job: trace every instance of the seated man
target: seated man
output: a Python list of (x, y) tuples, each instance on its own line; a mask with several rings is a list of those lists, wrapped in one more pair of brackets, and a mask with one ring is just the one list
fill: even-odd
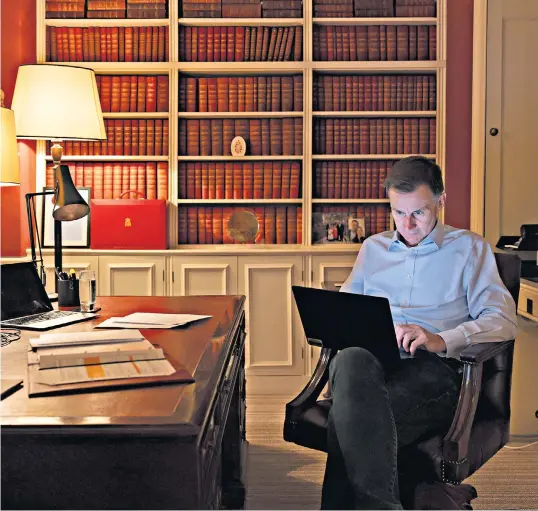
[(516, 333), (516, 314), (514, 301), (500, 279), (491, 246), (481, 237), (471, 232), (441, 224), (437, 218), (446, 201), (440, 167), (423, 157), (412, 156), (398, 162), (391, 168), (385, 183), (397, 231), (373, 235), (364, 242), (353, 268), (341, 291), (386, 297), (390, 302), (402, 362), (395, 371), (385, 375), (381, 365), (371, 353), (361, 348), (346, 348), (337, 354), (330, 366), (330, 381), (333, 400), (328, 423), (328, 455), (322, 495), (322, 509), (402, 509), (399, 495), (397, 465), (398, 448), (409, 444), (428, 433), (448, 431), (458, 402), (462, 363), (458, 359), (462, 350), (470, 344), (513, 339)]

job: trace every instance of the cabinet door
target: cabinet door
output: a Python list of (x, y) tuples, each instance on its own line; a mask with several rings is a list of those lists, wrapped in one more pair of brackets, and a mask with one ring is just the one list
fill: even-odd
[(171, 261), (172, 274), (171, 277), (172, 283), (171, 287), (173, 296), (210, 295), (216, 295), (237, 294), (237, 257), (233, 256), (172, 256)]
[[(83, 255), (79, 256), (65, 255), (62, 256), (62, 270), (68, 273), (73, 268), (78, 276), (81, 270), (95, 270), (98, 278), (99, 278), (99, 273), (98, 256), (87, 256)], [(54, 256), (46, 256), (43, 258), (46, 277), (46, 289), (48, 293), (55, 293), (55, 285)], [(99, 296), (99, 288), (97, 292)]]
[(247, 333), (246, 356), (246, 366), (250, 375), (304, 375), (304, 334), (290, 286), (303, 284), (303, 256), (278, 256), (239, 256), (238, 261), (238, 293), (246, 295), (246, 329)]
[(165, 256), (125, 256), (99, 256), (99, 264), (100, 270), (99, 274), (97, 294), (103, 296), (165, 296)]
[[(341, 284), (346, 280), (350, 273), (357, 256), (354, 252), (353, 254), (337, 255), (323, 255), (311, 257), (312, 279), (312, 287), (321, 288), (323, 282), (332, 282), (336, 284)], [(320, 352), (320, 348), (310, 345), (307, 350), (310, 360), (310, 368), (312, 371), (318, 361)]]
[(358, 254), (352, 253), (354, 254), (335, 255), (312, 256), (312, 269), (313, 273), (312, 278), (312, 286), (318, 288), (322, 288), (322, 282), (333, 282), (337, 284), (343, 284), (349, 275)]

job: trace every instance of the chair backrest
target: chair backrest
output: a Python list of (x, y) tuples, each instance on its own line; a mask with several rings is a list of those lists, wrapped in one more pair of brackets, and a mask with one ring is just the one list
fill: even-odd
[(521, 267), (521, 259), (515, 254), (496, 252), (495, 257), (500, 277), (515, 301), (517, 308), (520, 287)]

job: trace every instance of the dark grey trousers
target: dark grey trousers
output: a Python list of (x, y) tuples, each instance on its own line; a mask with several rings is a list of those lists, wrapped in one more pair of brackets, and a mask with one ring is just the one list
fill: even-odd
[(395, 370), (386, 375), (379, 361), (367, 350), (354, 347), (342, 350), (334, 358), (330, 367), (330, 378), (333, 402), (329, 415), (328, 430), (328, 455), (322, 494), (322, 509), (403, 509), (399, 498), (397, 464), (397, 450), (427, 434), (448, 430), (455, 412), (461, 383), (460, 363), (448, 363), (437, 355), (420, 349), (413, 358), (404, 358)]

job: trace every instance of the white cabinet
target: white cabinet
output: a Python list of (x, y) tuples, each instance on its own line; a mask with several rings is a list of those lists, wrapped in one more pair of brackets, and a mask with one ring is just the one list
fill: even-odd
[(99, 256), (99, 271), (97, 296), (162, 296), (166, 295), (165, 282), (165, 256), (154, 256), (131, 255), (127, 256)]
[(261, 376), (268, 375), (303, 375), (305, 370), (304, 363), (304, 353), (305, 339), (301, 323), (292, 294), (291, 285), (303, 285), (303, 275), (304, 261), (302, 256), (280, 255), (276, 257), (268, 255), (260, 256), (238, 256), (238, 293), (246, 295), (246, 328), (247, 332), (246, 363), (248, 374)]
[[(77, 278), (81, 270), (95, 270), (98, 277), (99, 273), (99, 257), (94, 255), (82, 255), (78, 256), (74, 255), (62, 255), (62, 270), (68, 273), (72, 269), (76, 270)], [(46, 276), (46, 289), (48, 293), (55, 293), (55, 285), (54, 256), (44, 256), (43, 260)], [(99, 289), (97, 291), (99, 295)]]
[(237, 294), (237, 256), (200, 256), (172, 256), (170, 261), (171, 267), (171, 295), (176, 296), (207, 295), (223, 295)]
[(353, 254), (337, 255), (326, 255), (312, 256), (312, 287), (321, 288), (322, 282), (333, 282), (341, 284), (346, 280), (350, 273), (357, 256), (354, 252)]

